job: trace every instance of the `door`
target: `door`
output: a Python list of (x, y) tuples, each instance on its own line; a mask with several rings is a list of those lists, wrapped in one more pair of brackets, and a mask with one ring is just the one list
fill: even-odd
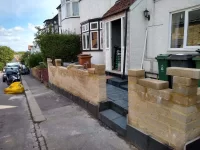
[(106, 22), (105, 25), (105, 37), (104, 35), (105, 39), (105, 58), (106, 70), (111, 71), (112, 69), (112, 63), (111, 59), (112, 60), (111, 45), (111, 22)]

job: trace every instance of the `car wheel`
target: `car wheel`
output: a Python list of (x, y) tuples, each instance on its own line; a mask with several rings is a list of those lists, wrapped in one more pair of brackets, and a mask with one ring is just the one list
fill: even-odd
[(5, 79), (3, 79), (3, 82), (5, 82)]

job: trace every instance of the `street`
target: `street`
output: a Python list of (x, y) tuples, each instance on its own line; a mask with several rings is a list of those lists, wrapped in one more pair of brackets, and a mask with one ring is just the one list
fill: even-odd
[(25, 95), (7, 95), (3, 93), (3, 89), (8, 86), (7, 85), (7, 84), (2, 82), (2, 74), (0, 74), (0, 150), (33, 150), (38, 149), (38, 145), (33, 133), (33, 123), (30, 117), (29, 111), (27, 105)]

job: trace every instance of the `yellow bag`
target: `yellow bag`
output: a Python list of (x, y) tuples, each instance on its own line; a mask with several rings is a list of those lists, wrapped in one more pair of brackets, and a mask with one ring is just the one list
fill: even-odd
[(22, 82), (15, 82), (13, 83), (8, 87), (4, 89), (4, 93), (7, 94), (20, 94), (24, 92), (24, 88), (22, 84), (20, 83)]

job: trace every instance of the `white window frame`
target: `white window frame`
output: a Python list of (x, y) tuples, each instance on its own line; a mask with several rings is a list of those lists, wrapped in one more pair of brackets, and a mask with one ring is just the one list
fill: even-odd
[[(78, 1), (74, 1), (72, 2), (71, 3), (71, 17), (79, 17), (80, 15), (79, 2)], [(79, 15), (73, 15), (73, 3), (78, 3)]]
[[(90, 39), (89, 38), (89, 43), (87, 43), (87, 33), (89, 36), (89, 32), (84, 32), (86, 33), (82, 33), (82, 44), (83, 50), (89, 50), (90, 46), (89, 48), (90, 43)], [(83, 47), (84, 43), (85, 42), (86, 47), (85, 48)], [(85, 36), (85, 41), (83, 40), (83, 36)]]
[[(90, 42), (91, 50), (99, 50), (99, 31), (90, 31)], [(95, 33), (93, 32), (97, 32), (97, 48), (93, 48), (92, 45), (92, 33)]]
[[(169, 51), (194, 51), (200, 48), (200, 46), (187, 46), (188, 31), (189, 21), (188, 23), (189, 19), (189, 12), (192, 11), (196, 10), (200, 10), (200, 6), (195, 7), (191, 8), (178, 11), (170, 13), (170, 17), (169, 32), (170, 30), (169, 34), (170, 32), (169, 39)], [(185, 13), (184, 28), (183, 46), (183, 48), (171, 48), (171, 44), (172, 28), (172, 16), (173, 14), (180, 13), (180, 12), (184, 12)]]
[[(65, 9), (66, 7), (66, 18), (70, 18), (72, 15), (72, 6), (71, 2), (66, 2)], [(67, 16), (67, 11), (68, 13), (67, 9), (67, 5), (69, 5), (69, 10), (70, 8), (69, 12), (69, 16)]]
[[(91, 22), (90, 25), (90, 30), (94, 30), (98, 30), (98, 22)], [(92, 29), (92, 24), (97, 24), (97, 28), (94, 28)]]
[(85, 31), (89, 31), (89, 23), (88, 23), (86, 24), (85, 25)]
[(104, 22), (100, 21), (100, 29), (103, 29), (103, 23)]
[[(105, 25), (105, 45), (106, 49), (109, 49), (110, 47), (110, 43), (111, 45), (110, 40), (111, 42), (110, 37), (110, 22), (106, 22)], [(107, 28), (107, 24), (108, 26), (108, 31)], [(108, 41), (108, 46), (107, 44)], [(108, 38), (107, 36), (108, 34)]]
[[(103, 43), (102, 43), (103, 42), (102, 36), (103, 37), (103, 30), (100, 30), (99, 33), (100, 34), (100, 40), (99, 40), (100, 41), (100, 49), (102, 50), (103, 49)], [(101, 43), (102, 43), (102, 44)]]
[(86, 25), (82, 25), (82, 33), (86, 31)]

